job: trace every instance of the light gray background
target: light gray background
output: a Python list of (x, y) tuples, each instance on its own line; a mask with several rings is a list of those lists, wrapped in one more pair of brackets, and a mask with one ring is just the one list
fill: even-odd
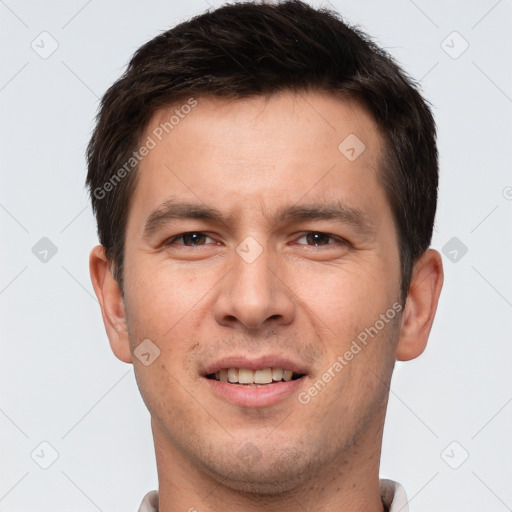
[[(0, 0), (1, 56), (0, 72), (1, 144), (0, 214), (2, 242), (0, 277), (1, 344), (0, 453), (0, 511), (135, 511), (144, 493), (158, 486), (148, 414), (136, 386), (132, 367), (116, 360), (110, 350), (88, 274), (88, 253), (97, 242), (94, 222), (84, 185), (85, 171), (84, 153), (100, 96), (120, 74), (135, 49), (164, 29), (221, 2), (198, 0), (184, 2), (74, 0), (65, 2)], [(350, 22), (358, 24), (394, 55), (411, 76), (421, 81), (425, 95), (433, 104), (438, 125), (441, 162), (440, 201), (433, 247), (441, 251), (454, 236), (469, 249), (466, 255), (450, 244), (444, 249), (445, 283), (429, 346), (420, 359), (398, 365), (393, 380), (383, 450), (381, 476), (399, 480), (406, 488), (412, 511), (512, 511), (512, 437), (511, 336), (512, 288), (511, 284), (512, 136), (512, 2), (491, 0), (450, 2), (418, 0), (372, 1), (338, 1), (331, 2)], [(48, 237), (59, 250), (44, 263), (33, 254), (32, 247), (43, 237)], [(59, 43), (58, 49), (45, 60), (31, 48), (32, 41), (39, 52), (51, 50), (52, 41), (43, 30)], [(41, 442), (48, 442), (59, 456), (46, 470), (39, 466), (52, 463), (52, 449)]]

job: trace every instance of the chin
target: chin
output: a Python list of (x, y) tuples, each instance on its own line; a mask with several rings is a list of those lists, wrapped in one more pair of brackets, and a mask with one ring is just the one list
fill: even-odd
[(230, 454), (230, 450), (225, 451), (213, 460), (203, 461), (206, 465), (211, 476), (221, 484), (237, 492), (260, 497), (293, 494), (310, 479), (312, 472), (318, 472), (324, 463), (318, 453), (313, 450), (309, 453), (288, 447), (276, 451), (276, 446), (267, 446), (265, 450), (247, 442), (244, 446), (226, 460), (226, 454)]

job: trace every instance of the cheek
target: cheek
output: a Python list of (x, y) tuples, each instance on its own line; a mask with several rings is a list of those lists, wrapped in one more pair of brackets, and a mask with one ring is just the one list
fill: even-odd
[(305, 310), (314, 313), (309, 315), (322, 337), (329, 342), (330, 348), (338, 353), (357, 336), (367, 328), (374, 325), (376, 321), (392, 307), (396, 300), (399, 286), (397, 273), (389, 270), (388, 262), (369, 254), (340, 264), (304, 267), (300, 269), (300, 281), (296, 281), (294, 291), (304, 305)]
[[(174, 438), (186, 438), (193, 435), (199, 423), (204, 428), (215, 428), (214, 420), (201, 408), (201, 398), (190, 386), (184, 387), (176, 376), (176, 371), (169, 367), (168, 361), (165, 361), (164, 357), (159, 358), (149, 367), (138, 365), (135, 370), (137, 384), (144, 402), (152, 416), (164, 430), (172, 431)], [(201, 418), (200, 422), (192, 420)]]
[(205, 297), (215, 284), (215, 280), (209, 275), (198, 276), (196, 269), (186, 270), (172, 266), (168, 261), (159, 265), (142, 259), (126, 267), (126, 288), (125, 293), (128, 319), (134, 333), (156, 340), (165, 340), (183, 331), (183, 326), (189, 324), (201, 310)]
[(149, 410), (157, 419), (185, 417), (192, 412), (197, 415), (199, 411), (193, 410), (195, 403), (185, 391), (179, 380), (186, 379), (189, 384), (197, 377), (188, 363), (189, 354), (196, 344), (195, 340), (200, 317), (205, 317), (204, 304), (200, 301), (206, 292), (195, 286), (203, 280), (189, 277), (180, 272), (148, 265), (141, 262), (136, 266), (132, 266), (127, 273), (125, 295), (127, 320), (132, 353), (143, 340), (148, 339), (158, 347), (159, 355), (149, 366), (142, 365), (134, 356), (134, 371), (141, 394)]

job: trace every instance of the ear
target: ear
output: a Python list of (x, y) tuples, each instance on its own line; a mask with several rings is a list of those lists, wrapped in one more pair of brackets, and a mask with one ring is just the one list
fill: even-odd
[(111, 348), (117, 358), (126, 363), (132, 363), (132, 359), (129, 342), (124, 301), (118, 283), (112, 273), (111, 266), (106, 257), (104, 247), (102, 246), (96, 246), (91, 252), (89, 262), (90, 274), (95, 293), (100, 304), (104, 324)]
[(406, 302), (402, 319), (402, 326), (396, 352), (396, 360), (407, 361), (417, 357), (425, 350), (435, 315), (444, 277), (441, 255), (436, 251), (429, 248), (414, 265), (409, 293)]

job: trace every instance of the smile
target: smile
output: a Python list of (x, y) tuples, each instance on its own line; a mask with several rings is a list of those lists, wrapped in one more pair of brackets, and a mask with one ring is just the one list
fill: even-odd
[(248, 368), (226, 368), (212, 374), (207, 375), (207, 378), (216, 380), (222, 382), (227, 382), (233, 384), (252, 386), (262, 386), (272, 384), (278, 382), (287, 382), (301, 378), (304, 374), (295, 373), (291, 370), (279, 368), (266, 368), (257, 370), (253, 370)]

